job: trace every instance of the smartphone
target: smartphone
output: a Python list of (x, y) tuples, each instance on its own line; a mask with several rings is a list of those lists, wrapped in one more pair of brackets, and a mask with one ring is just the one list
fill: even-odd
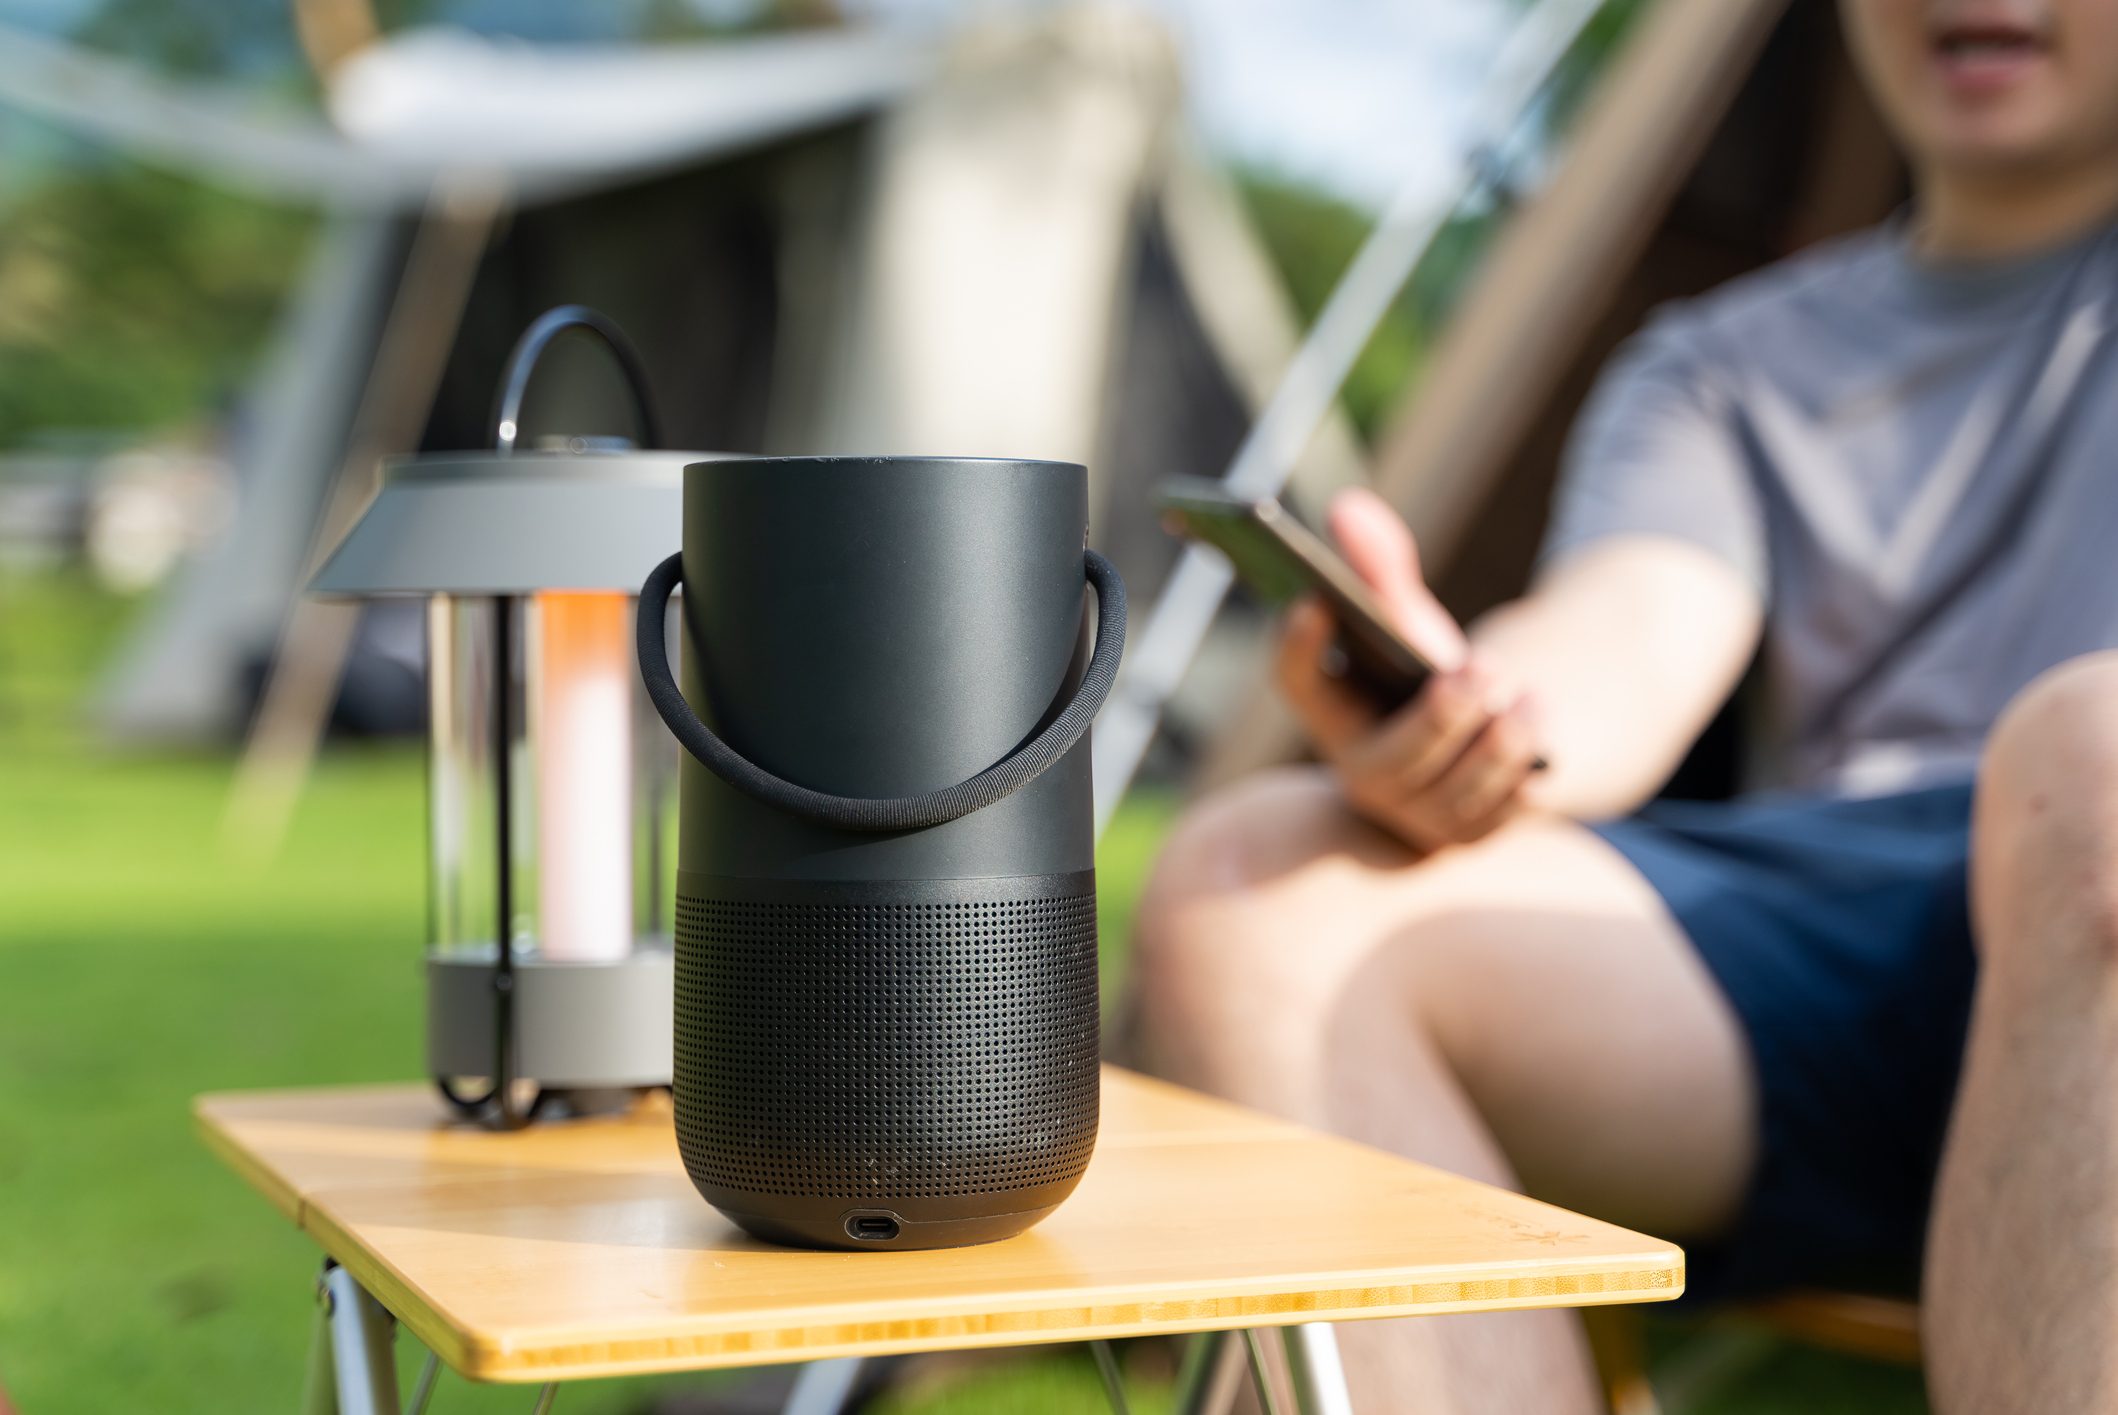
[(1346, 673), (1385, 713), (1409, 702), (1438, 670), (1393, 628), (1371, 590), (1330, 544), (1295, 518), (1274, 497), (1250, 498), (1232, 494), (1214, 482), (1186, 478), (1166, 480), (1158, 490), (1158, 504), (1169, 531), (1213, 546), (1228, 557), (1240, 577), (1269, 602), (1280, 605), (1310, 591), (1319, 595), (1337, 624)]

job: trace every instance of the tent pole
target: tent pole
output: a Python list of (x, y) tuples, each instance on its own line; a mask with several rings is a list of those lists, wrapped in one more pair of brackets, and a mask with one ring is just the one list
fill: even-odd
[[(438, 187), (416, 234), (382, 331), (344, 457), (340, 463), (297, 582), (304, 586), (364, 509), (379, 485), (381, 457), (414, 447), (431, 409), (481, 257), (504, 203), (500, 189), (481, 182)], [(359, 606), (311, 600), (299, 593), (286, 617), (224, 811), (223, 840), (241, 854), (268, 859), (283, 839), (321, 739), (358, 623)]]
[[(1466, 198), (1490, 188), (1497, 175), (1495, 157), (1605, 0), (1545, 0), (1513, 30), (1474, 113), (1471, 143), (1458, 170), (1443, 184), (1414, 180), (1395, 197), (1347, 268), (1221, 480), (1238, 495), (1276, 495), (1330, 409), (1359, 354), (1448, 218)], [(1106, 826), (1139, 768), (1163, 710), (1198, 652), (1234, 576), (1224, 557), (1188, 545), (1151, 611), (1094, 734), (1097, 832)]]

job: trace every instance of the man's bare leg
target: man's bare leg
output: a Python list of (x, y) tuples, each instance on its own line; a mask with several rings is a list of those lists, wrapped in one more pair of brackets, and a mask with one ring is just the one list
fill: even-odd
[(1936, 1200), (1923, 1305), (1932, 1397), (1938, 1411), (1987, 1414), (2118, 1410), (2118, 656), (2100, 655), (2068, 664), (2032, 684), (1994, 729), (1981, 775), (1974, 822), (1972, 899), (1982, 964), (1965, 1068)]
[[(1754, 1091), (1739, 1030), (1722, 997), (1655, 895), (1623, 859), (1588, 832), (1564, 823), (1525, 824), (1422, 862), (1348, 813), (1320, 773), (1282, 772), (1238, 787), (1192, 812), (1167, 847), (1142, 909), (1140, 975), (1143, 1038), (1149, 1059), (1172, 1078), (1461, 1172), (1674, 1238), (1714, 1232), (1736, 1208), (1752, 1163)], [(1578, 1323), (1570, 1314), (1537, 1312), (1346, 1325), (1340, 1334), (1362, 1409), (1434, 1412), (1588, 1412), (1601, 1407)]]

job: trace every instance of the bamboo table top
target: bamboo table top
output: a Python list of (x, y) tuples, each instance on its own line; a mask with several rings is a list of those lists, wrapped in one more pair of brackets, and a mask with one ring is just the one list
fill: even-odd
[(423, 1085), (202, 1096), (194, 1108), (205, 1142), (461, 1374), (486, 1381), (538, 1381), (865, 1355), (1475, 1310), (1668, 1300), (1683, 1290), (1683, 1254), (1673, 1245), (1115, 1069), (1105, 1069), (1099, 1148), (1076, 1193), (1036, 1229), (993, 1245), (941, 1251), (825, 1253), (776, 1248), (745, 1237), (696, 1196), (681, 1168), (666, 1100), (646, 1103), (627, 1117), (561, 1122), (503, 1135), (451, 1123)]

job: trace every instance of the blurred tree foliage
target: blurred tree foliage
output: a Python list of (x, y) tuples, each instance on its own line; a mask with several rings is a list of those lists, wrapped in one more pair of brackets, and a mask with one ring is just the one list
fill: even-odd
[(169, 0), (101, 0), (70, 36), (86, 46), (139, 61), (162, 73), (232, 80), (263, 80), (285, 89), (310, 86), (296, 35), (290, 0), (211, 0), (207, 3), (173, 3)]
[[(157, 432), (196, 421), (230, 403), (251, 373), (308, 247), (315, 214), (263, 204), (106, 154), (46, 130), (1, 126), (0, 243), (0, 450), (53, 434)], [(300, 110), (303, 120), (317, 121), (318, 83), (303, 57), (289, 0), (100, 0), (65, 27), (70, 39), (166, 75), (224, 85), (261, 105)], [(583, 42), (682, 38), (832, 21), (833, 0), (615, 0), (588, 6), (573, 0), (375, 0), (375, 13), (385, 31), (422, 23), (445, 23), (528, 39)]]
[[(1486, 248), (1498, 217), (1491, 211), (1461, 212), (1448, 223), (1365, 347), (1342, 392), (1342, 401), (1357, 430), (1372, 443), (1419, 370), (1423, 355)], [(1375, 222), (1371, 211), (1299, 183), (1254, 170), (1240, 174), (1238, 184), (1261, 239), (1279, 270), (1298, 314), (1306, 324), (1314, 319)]]
[(307, 249), (315, 217), (305, 212), (261, 204), (127, 162), (98, 160), (65, 165), (16, 195), (0, 218), (0, 448), (19, 446), (45, 431), (154, 431), (182, 425), (231, 400), (250, 373)]
[[(1467, 204), (1453, 214), (1364, 349), (1343, 390), (1342, 402), (1356, 427), (1372, 444), (1418, 373), (1425, 351), (1470, 283), (1511, 208), (1512, 192)], [(1312, 322), (1374, 223), (1374, 213), (1298, 181), (1253, 168), (1238, 175), (1238, 184), (1261, 239), (1276, 263), (1300, 318)], [(1512, 180), (1521, 181), (1550, 159), (1632, 23), (1651, 0), (1606, 0), (1562, 65), (1505, 154)], [(1514, 0), (1521, 9), (1533, 0)]]

